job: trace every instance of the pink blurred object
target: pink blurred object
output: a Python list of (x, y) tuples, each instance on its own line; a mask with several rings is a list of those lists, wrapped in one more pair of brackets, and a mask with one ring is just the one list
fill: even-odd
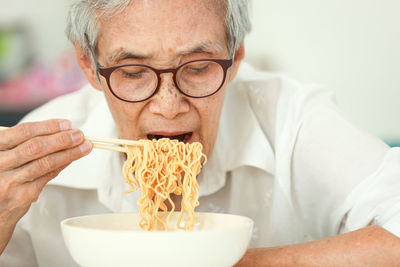
[(0, 110), (6, 110), (10, 111), (21, 110), (30, 110), (46, 102), (55, 97), (78, 90), (87, 82), (83, 74), (76, 61), (74, 53), (64, 53), (52, 67), (47, 67), (40, 64), (35, 65), (25, 74), (14, 79), (4, 82), (0, 84)]

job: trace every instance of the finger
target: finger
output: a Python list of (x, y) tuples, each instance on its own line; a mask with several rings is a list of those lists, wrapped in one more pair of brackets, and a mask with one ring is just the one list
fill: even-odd
[(28, 163), (18, 168), (13, 171), (14, 175), (15, 182), (20, 183), (24, 183), (33, 181), (40, 177), (57, 170), (63, 166), (67, 165), (76, 160), (90, 153), (92, 149), (92, 145), (89, 141), (85, 141), (84, 143), (79, 146), (69, 149), (57, 152), (46, 156)]
[(10, 170), (21, 166), (31, 161), (45, 157), (47, 155), (63, 150), (74, 147), (81, 144), (84, 140), (84, 134), (79, 130), (72, 130), (68, 131), (59, 132), (55, 134), (46, 136), (39, 136), (29, 140), (13, 149), (9, 151), (4, 151), (0, 152), (0, 170)]
[(37, 136), (47, 135), (56, 133), (61, 131), (70, 130), (71, 128), (71, 122), (67, 120), (61, 119), (54, 119), (40, 122), (33, 122), (23, 123), (10, 128), (9, 129), (0, 131), (0, 150), (7, 150), (11, 149), (24, 142)]

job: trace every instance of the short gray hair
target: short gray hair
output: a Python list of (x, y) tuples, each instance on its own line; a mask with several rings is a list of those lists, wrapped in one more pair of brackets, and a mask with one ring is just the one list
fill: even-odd
[[(79, 44), (79, 45), (87, 55), (90, 55), (90, 49), (97, 55), (98, 29), (98, 20), (106, 16), (111, 16), (117, 14), (123, 10), (132, 0), (75, 0), (71, 5), (67, 18), (66, 35), (71, 42)], [(225, 18), (227, 38), (227, 47), (230, 54), (233, 54), (237, 50), (247, 34), (251, 29), (251, 24), (249, 16), (249, 0), (226, 0), (225, 9), (226, 9)], [(219, 2), (221, 0), (214, 0)], [(85, 36), (87, 36), (87, 41)]]

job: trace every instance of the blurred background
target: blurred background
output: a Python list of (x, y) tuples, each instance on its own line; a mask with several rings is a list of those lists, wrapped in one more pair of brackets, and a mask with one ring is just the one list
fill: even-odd
[[(253, 0), (252, 11), (253, 30), (246, 40), (247, 54), (245, 60), (254, 66), (266, 70), (283, 72), (301, 81), (320, 84), (336, 93), (338, 104), (352, 122), (378, 136), (391, 145), (400, 145), (400, 74), (400, 0), (304, 0), (300, 1), (286, 0)], [(64, 34), (66, 10), (70, 0), (0, 0), (1, 7), (0, 12), (0, 125), (13, 125), (28, 111), (55, 97), (79, 89), (85, 82), (84, 77), (77, 66), (72, 49)]]

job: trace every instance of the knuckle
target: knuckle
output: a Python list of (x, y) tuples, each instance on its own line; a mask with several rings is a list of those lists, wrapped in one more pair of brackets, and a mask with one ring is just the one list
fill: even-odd
[(6, 129), (8, 130), (0, 131), (0, 151), (5, 151), (10, 149), (14, 146), (13, 142), (14, 144), (13, 139), (16, 137), (11, 133), (14, 132), (10, 129)]
[(39, 154), (42, 150), (43, 146), (42, 141), (39, 140), (41, 139), (35, 138), (37, 139), (32, 139), (32, 140), (27, 142), (26, 145), (26, 150), (27, 154), (31, 156)]
[(28, 138), (32, 136), (33, 136), (33, 128), (32, 128), (30, 123), (24, 123), (17, 126), (19, 128), (18, 130), (24, 138)]
[(43, 180), (49, 180), (56, 177), (59, 173), (57, 170), (56, 168), (56, 170), (52, 170), (47, 173), (40, 178)]
[(58, 135), (56, 139), (57, 144), (64, 145), (62, 146), (67, 146), (71, 144), (72, 144), (72, 139), (70, 134), (68, 133), (65, 133)]
[(36, 164), (38, 169), (43, 172), (44, 171), (51, 171), (52, 167), (52, 163), (49, 157), (44, 157), (37, 160), (37, 164)]
[(13, 179), (15, 183), (20, 182), (18, 183), (22, 183), (28, 180), (29, 182), (32, 178), (33, 172), (30, 168), (23, 168), (17, 172), (13, 175)]
[(55, 178), (60, 172), (61, 171), (56, 170), (54, 171), (53, 171), (49, 173), (45, 176), (45, 179), (48, 180)]
[(57, 177), (60, 172), (61, 171), (53, 171), (47, 174), (42, 177), (43, 183), (42, 181), (39, 185), (40, 190), (51, 180), (56, 177)]

